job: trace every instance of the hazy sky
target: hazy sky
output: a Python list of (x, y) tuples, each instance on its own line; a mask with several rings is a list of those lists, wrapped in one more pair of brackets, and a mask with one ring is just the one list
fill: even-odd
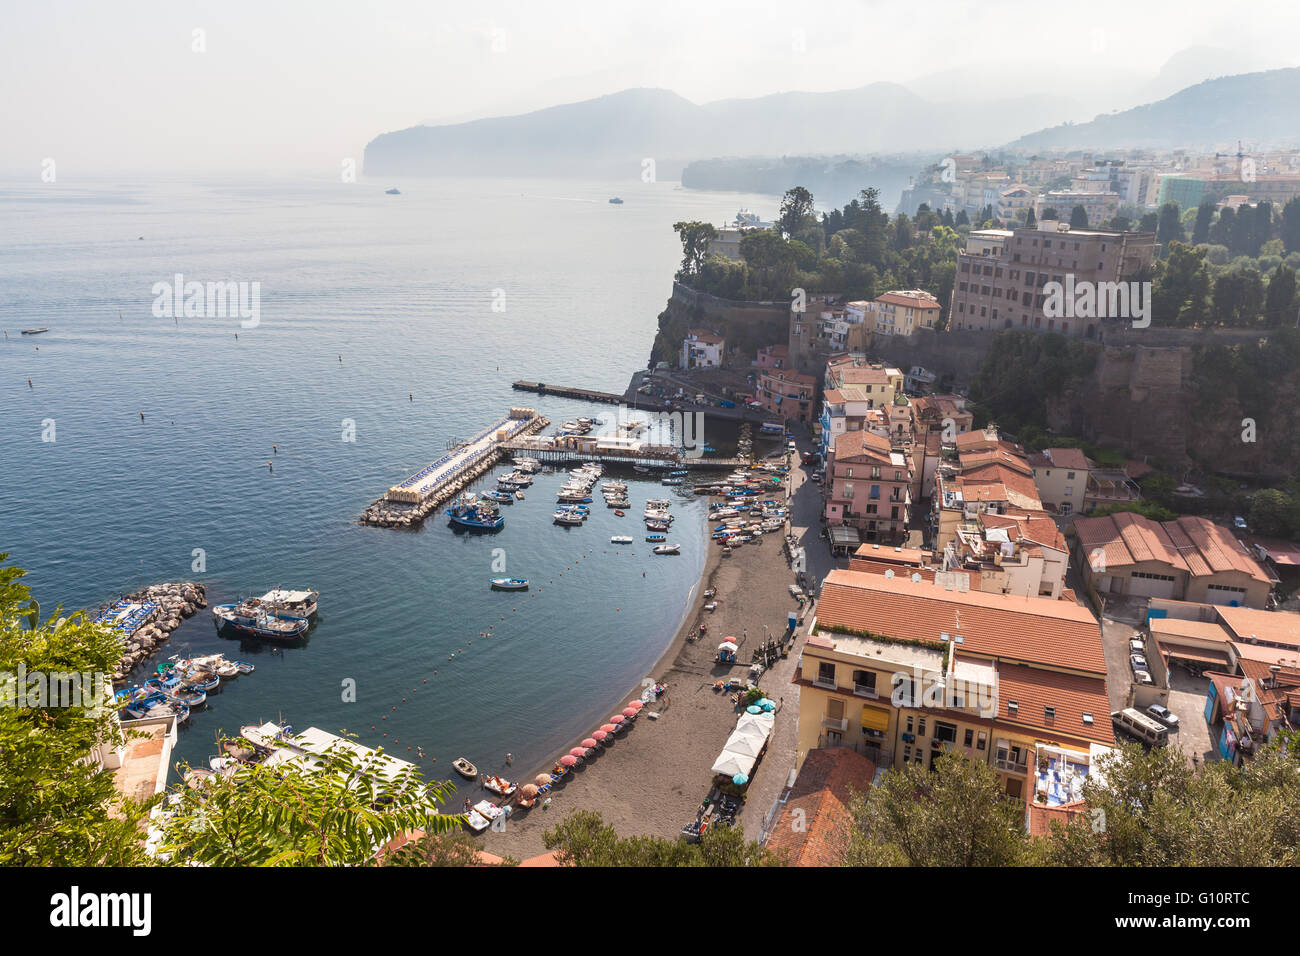
[(361, 157), (365, 143), (379, 133), (416, 124), (519, 112), (637, 86), (667, 87), (696, 102), (798, 89), (827, 90), (911, 79), (969, 66), (973, 75), (1014, 78), (1016, 55), (1059, 61), (1061, 75), (1078, 82), (1111, 69), (1150, 77), (1175, 52), (1199, 44), (1224, 45), (1258, 58), (1259, 69), (1300, 62), (1291, 47), (1300, 31), (1300, 7), (1287, 3), (1233, 7), (1206, 0), (1096, 0), (1091, 2), (812, 0), (663, 0), (407, 2), (114, 0), (14, 3), (0, 11), (0, 174), (38, 176), (43, 158), (55, 158), (61, 180), (138, 171), (225, 171), (306, 172), (334, 178), (344, 157)]

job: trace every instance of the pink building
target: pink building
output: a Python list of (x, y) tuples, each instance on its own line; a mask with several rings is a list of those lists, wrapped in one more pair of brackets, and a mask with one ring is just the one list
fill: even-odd
[(773, 417), (787, 422), (791, 421), (812, 422), (817, 414), (814, 403), (818, 380), (813, 376), (786, 369), (764, 369), (759, 371), (757, 397), (763, 408)]
[(895, 543), (905, 540), (911, 500), (909, 486), (912, 476), (912, 464), (901, 452), (894, 451), (890, 439), (865, 429), (843, 433), (835, 439), (833, 457), (827, 469), (828, 493), (826, 515), (829, 526), (848, 525), (857, 529), (863, 541)]
[(783, 369), (788, 367), (789, 363), (788, 358), (789, 354), (788, 345), (770, 345), (758, 350), (757, 354), (756, 365), (759, 369)]

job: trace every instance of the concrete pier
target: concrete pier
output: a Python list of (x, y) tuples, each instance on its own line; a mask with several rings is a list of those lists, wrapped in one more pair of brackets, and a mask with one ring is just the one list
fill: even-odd
[(360, 518), (361, 523), (375, 526), (407, 528), (417, 526), (428, 516), (489, 470), (509, 451), (508, 443), (535, 433), (548, 425), (550, 421), (530, 408), (512, 408), (509, 415), (402, 482), (391, 487), (385, 495), (370, 504)]

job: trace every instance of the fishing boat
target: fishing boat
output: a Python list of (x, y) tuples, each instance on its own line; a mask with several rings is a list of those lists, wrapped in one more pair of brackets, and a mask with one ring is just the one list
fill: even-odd
[(388, 195), (400, 195), (400, 191), (395, 187), (391, 187), (384, 192)]
[(522, 591), (529, 589), (529, 581), (526, 579), (514, 578), (494, 578), (489, 581), (493, 590), (510, 591)]
[(583, 494), (582, 492), (562, 491), (557, 494), (557, 502), (564, 503), (575, 503), (588, 504), (593, 502), (593, 498), (588, 494)]
[(669, 477), (684, 477), (689, 474), (688, 470), (684, 469), (679, 470), (674, 470), (669, 472)]
[(243, 661), (232, 661), (233, 664), (241, 675), (245, 675), (254, 672), (255, 668), (253, 664)]
[(666, 542), (666, 535), (659, 533), (653, 533), (645, 535), (645, 540), (648, 542)]
[(655, 532), (665, 532), (670, 529), (670, 523), (663, 521), (646, 520), (645, 525), (647, 530)]
[(476, 779), (478, 775), (478, 771), (475, 765), (467, 759), (463, 757), (459, 757), (452, 762), (453, 769), (464, 778), (470, 780)]
[(617, 509), (615, 509), (614, 514), (619, 517), (622, 517), (626, 515), (625, 511)]
[(632, 544), (634, 539), (630, 536), (615, 535), (611, 537), (610, 542), (616, 544)]
[(624, 201), (619, 197), (611, 197), (608, 201), (609, 204), (623, 204)]
[(481, 501), (471, 493), (461, 496), (445, 513), (453, 525), (476, 531), (496, 531), (503, 527), (505, 520), (494, 503)]
[(615, 498), (607, 498), (606, 501), (607, 507), (611, 509), (625, 509), (631, 507), (631, 501), (625, 498), (613, 499)]
[(668, 510), (671, 506), (671, 500), (666, 498), (649, 498), (646, 504), (647, 509), (656, 510)]
[(32, 335), (44, 333), (48, 331), (48, 327), (41, 327), (35, 328), (21, 330), (21, 335)]
[(310, 618), (317, 614), (319, 593), (313, 590), (286, 590), (278, 588), (267, 592), (260, 600), (267, 605), (272, 605), (277, 612), (289, 614), (297, 617)]
[(503, 777), (492, 775), (486, 775), (483, 780), (483, 787), (490, 792), (503, 797), (507, 797), (513, 794), (517, 789), (517, 785)]
[(679, 477), (666, 477), (661, 480), (661, 484), (667, 486), (677, 486), (683, 484), (683, 478)]
[(653, 553), (659, 555), (675, 555), (680, 553), (680, 545), (674, 544), (661, 544), (652, 549)]
[(581, 526), (586, 519), (586, 516), (579, 513), (564, 511), (556, 511), (554, 514), (554, 523), (565, 526)]
[(515, 499), (513, 495), (502, 491), (487, 491), (482, 493), (483, 498), (499, 503), (508, 504), (513, 504)]
[(247, 601), (242, 603), (220, 605), (213, 608), (213, 615), (219, 630), (226, 628), (243, 635), (278, 641), (291, 641), (299, 639), (307, 633), (309, 626), (308, 619), (269, 611), (257, 601)]
[(542, 464), (538, 459), (526, 457), (515, 457), (512, 463), (517, 471), (528, 474), (539, 472), (542, 468)]
[(516, 491), (526, 486), (510, 475), (497, 477), (497, 484), (498, 490), (505, 491)]
[(239, 670), (233, 663), (226, 660), (223, 655), (215, 654), (191, 659), (191, 663), (197, 669), (201, 669), (215, 674), (222, 678), (229, 679), (239, 676)]

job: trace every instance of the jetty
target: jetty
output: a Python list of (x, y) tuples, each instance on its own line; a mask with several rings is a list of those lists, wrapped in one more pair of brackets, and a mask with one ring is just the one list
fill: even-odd
[(543, 383), (524, 381), (520, 380), (512, 383), (512, 387), (516, 390), (532, 392), (537, 394), (554, 396), (595, 403), (616, 404), (622, 404), (628, 401), (626, 394), (618, 394), (574, 387), (550, 385)]
[(732, 469), (751, 466), (751, 459), (745, 458), (686, 457), (677, 446), (645, 443), (627, 439), (608, 437), (561, 435), (557, 436), (537, 436), (504, 442), (501, 448), (514, 454), (535, 458), (545, 464), (560, 465), (576, 462), (592, 462), (607, 465), (642, 465), (649, 468), (668, 469)]
[(730, 407), (712, 403), (698, 404), (685, 395), (676, 399), (643, 394), (635, 388), (636, 376), (625, 392), (620, 394), (569, 386), (561, 386), (522, 380), (514, 381), (511, 386), (516, 390), (592, 403), (625, 405), (633, 409), (649, 412), (665, 412), (702, 413), (707, 417), (736, 422), (761, 422), (772, 414), (762, 409), (754, 409), (742, 405)]
[(360, 523), (382, 527), (413, 527), (494, 466), (504, 453), (511, 450), (508, 443), (536, 433), (551, 423), (532, 408), (511, 408), (507, 416), (467, 441), (459, 443), (445, 455), (396, 485), (369, 505), (360, 518)]
[(207, 606), (204, 585), (197, 582), (171, 582), (148, 587), (128, 595), (102, 609), (92, 620), (113, 630), (123, 644), (123, 656), (113, 677), (114, 683), (122, 683), (132, 669), (158, 651), (182, 621)]

